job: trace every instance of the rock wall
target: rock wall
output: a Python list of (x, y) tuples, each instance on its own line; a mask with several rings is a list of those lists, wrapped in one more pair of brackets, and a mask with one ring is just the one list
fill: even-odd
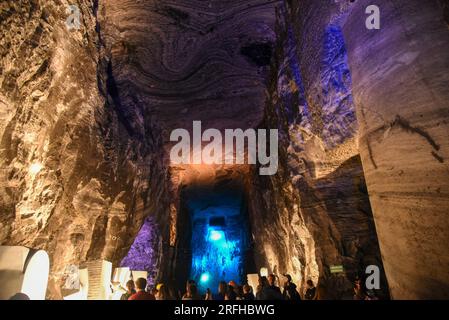
[[(127, 0), (109, 0), (104, 2), (99, 11), (104, 18), (101, 22), (103, 38), (111, 53), (112, 72), (121, 90), (120, 98), (125, 105), (137, 106), (124, 111), (137, 125), (142, 126), (145, 120), (151, 117), (156, 119), (163, 132), (164, 140), (168, 144), (171, 131), (178, 128), (191, 129), (193, 121), (202, 121), (203, 126), (217, 129), (232, 128), (249, 128), (257, 126), (263, 116), (264, 67), (267, 68), (270, 60), (270, 45), (274, 38), (274, 7), (279, 1), (249, 0), (210, 1), (184, 0), (169, 2), (158, 0), (143, 1)], [(146, 109), (144, 115), (132, 114), (136, 108)]]
[[(254, 175), (254, 182), (250, 187), (250, 201), (252, 226), (259, 266), (267, 266), (272, 272), (289, 274), (304, 287), (309, 278), (319, 285), (321, 298), (335, 299), (352, 298), (352, 281), (359, 277), (363, 279), (367, 265), (377, 265), (381, 271), (381, 290), (376, 291), (379, 296), (388, 297), (388, 289), (383, 270), (375, 229), (356, 138), (358, 126), (352, 95), (352, 86), (345, 46), (340, 26), (329, 21), (325, 15), (318, 17), (312, 25), (308, 19), (298, 23), (303, 8), (297, 3), (288, 4), (279, 11), (277, 32), (278, 40), (272, 64), (263, 127), (280, 129), (280, 171), (274, 177), (261, 177)], [(330, 266), (343, 265), (346, 272), (340, 274), (330, 274)]]
[[(448, 163), (449, 149), (449, 30), (447, 24), (447, 1), (402, 1), (398, 3), (385, 1), (358, 1), (349, 8), (343, 27), (348, 49), (348, 58), (354, 82), (353, 92), (360, 126), (359, 143), (362, 160), (375, 219), (385, 267), (392, 295), (396, 299), (429, 299), (449, 297), (449, 274), (446, 269), (449, 264), (449, 167)], [(378, 5), (381, 10), (381, 29), (372, 31), (358, 28), (364, 24), (364, 8), (370, 4)]]
[(97, 1), (75, 1), (81, 11), (80, 30), (66, 28), (68, 1), (25, 1), (3, 1), (0, 5), (0, 144), (0, 245), (20, 245), (47, 250), (51, 259), (51, 273), (49, 287), (49, 298), (61, 298), (60, 289), (64, 281), (65, 270), (69, 265), (100, 258), (116, 262), (124, 256), (143, 222), (144, 217), (164, 206), (164, 194), (159, 190), (164, 189), (165, 173), (158, 163), (158, 153), (154, 151), (158, 141), (156, 135), (145, 135), (147, 124), (136, 130), (131, 130), (134, 124), (123, 115), (122, 105), (117, 104), (114, 81), (108, 73), (108, 53), (98, 32)]
[[(388, 287), (383, 271), (383, 263), (393, 299), (448, 297), (448, 189), (448, 51), (448, 1), (350, 1), (343, 0), (259, 1), (179, 1), (172, 5), (162, 1), (108, 0), (76, 0), (81, 16), (79, 29), (67, 28), (69, 1), (5, 0), (0, 3), (0, 245), (21, 245), (48, 251), (52, 263), (48, 298), (60, 298), (66, 270), (90, 260), (106, 259), (118, 266), (133, 244), (127, 264), (151, 256), (155, 263), (144, 264), (153, 279), (174, 279), (182, 265), (176, 260), (187, 239), (180, 192), (187, 185), (207, 181), (211, 186), (235, 179), (245, 184), (257, 268), (267, 266), (273, 273), (290, 273), (302, 287), (308, 278), (318, 282), (322, 298), (350, 298), (353, 278), (363, 277), (366, 265), (380, 266), (382, 282), (378, 295), (388, 297)], [(201, 120), (205, 128), (278, 128), (280, 133), (280, 173), (271, 177), (259, 177), (257, 168), (217, 166), (170, 166), (167, 155), (169, 134), (173, 128), (189, 128), (193, 120)], [(366, 30), (364, 10), (371, 3), (381, 7), (382, 30)], [(344, 265), (345, 272), (337, 275), (329, 273), (331, 265)], [(151, 221), (151, 237), (143, 221)], [(140, 230), (144, 237), (134, 241)]]

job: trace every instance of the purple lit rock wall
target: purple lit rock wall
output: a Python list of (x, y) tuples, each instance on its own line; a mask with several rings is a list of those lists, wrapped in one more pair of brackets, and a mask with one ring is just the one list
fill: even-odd
[[(353, 93), (360, 125), (359, 136), (359, 147), (376, 225), (385, 268), (393, 299), (449, 299), (449, 273), (447, 269), (449, 262), (449, 168), (448, 164), (449, 152), (449, 30), (447, 24), (447, 1), (432, 1), (410, 0), (406, 1), (362, 0), (352, 4), (343, 27), (353, 82)], [(381, 28), (378, 32), (362, 28), (365, 7), (376, 3), (381, 9), (383, 18)]]
[(147, 271), (148, 275), (147, 279), (150, 286), (155, 284), (158, 274), (159, 266), (160, 262), (159, 258), (160, 246), (161, 244), (159, 234), (158, 227), (153, 218), (150, 217), (145, 219), (144, 223), (133, 243), (128, 253), (121, 263), (121, 267), (128, 267), (132, 270), (137, 271)]
[(330, 25), (325, 29), (325, 34), (323, 50), (323, 57), (321, 73), (322, 95), (322, 121), (323, 125), (322, 134), (323, 140), (327, 148), (333, 148), (344, 142), (355, 135), (357, 130), (357, 124), (355, 108), (352, 96), (352, 85), (351, 76), (347, 60), (347, 53), (343, 35), (341, 29), (338, 25)]

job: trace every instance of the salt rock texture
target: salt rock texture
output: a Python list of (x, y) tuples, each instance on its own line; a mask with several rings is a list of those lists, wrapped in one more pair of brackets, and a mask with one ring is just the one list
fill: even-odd
[[(377, 294), (395, 299), (448, 297), (448, 165), (448, 8), (447, 1), (383, 1), (310, 0), (292, 1), (208, 1), (74, 0), (82, 15), (80, 30), (69, 29), (66, 24), (68, 1), (3, 0), (0, 7), (0, 245), (23, 245), (48, 251), (52, 263), (48, 298), (60, 298), (67, 270), (92, 260), (100, 259), (149, 269), (151, 280), (174, 280), (188, 277), (185, 243), (190, 243), (189, 213), (183, 206), (182, 191), (195, 184), (215, 186), (236, 180), (243, 185), (247, 203), (256, 269), (267, 266), (271, 272), (290, 273), (302, 289), (309, 278), (319, 282), (320, 295), (325, 298), (350, 298), (353, 279), (364, 274), (365, 266), (375, 264), (381, 269), (381, 289)], [(278, 128), (280, 135), (279, 173), (272, 177), (260, 177), (257, 168), (245, 166), (171, 166), (168, 158), (170, 130), (177, 128), (190, 129), (193, 120), (202, 120), (204, 128)], [(365, 30), (365, 9), (370, 3), (382, 7), (382, 30)], [(330, 266), (343, 264), (344, 274), (331, 275)]]
[[(313, 194), (308, 196), (304, 192), (297, 202), (303, 203), (299, 216), (305, 216), (308, 209), (320, 207), (314, 195), (324, 190), (324, 203), (344, 201), (328, 211), (329, 216), (337, 217), (336, 221), (342, 221), (350, 179), (363, 179), (360, 171), (362, 163), (371, 203), (382, 256), (391, 296), (396, 299), (427, 299), (447, 297), (449, 293), (447, 268), (448, 262), (448, 170), (447, 161), (448, 111), (448, 52), (447, 1), (434, 1), (424, 4), (418, 0), (394, 4), (383, 1), (329, 1), (325, 4), (317, 1), (286, 1), (287, 24), (280, 29), (295, 36), (298, 49), (298, 69), (294, 59), (289, 60), (292, 76), (283, 81), (281, 72), (276, 76), (284, 85), (270, 90), (272, 104), (286, 104), (282, 109), (274, 107), (266, 118), (268, 125), (279, 124), (283, 127), (286, 151), (284, 162), (291, 163), (304, 173), (292, 179), (265, 181), (267, 205), (275, 199), (287, 208), (285, 216), (297, 211), (297, 207), (285, 205), (305, 187), (291, 187), (296, 179)], [(309, 274), (316, 277), (321, 261), (332, 261), (332, 246), (321, 244), (319, 236), (302, 239), (296, 234), (310, 234), (315, 229), (307, 225), (307, 215), (293, 233), (286, 227), (295, 221), (291, 217), (275, 222), (284, 227), (293, 245), (271, 248), (273, 264), (281, 264), (279, 251), (305, 252), (306, 269), (315, 264), (308, 263), (311, 259), (316, 261), (315, 270), (305, 270)], [(381, 7), (382, 26), (381, 31), (365, 29), (365, 8), (372, 3)], [(335, 223), (339, 236), (324, 239), (329, 243), (359, 234), (352, 224), (343, 224), (351, 228), (338, 228), (339, 223)], [(346, 64), (333, 49), (342, 35), (347, 51)], [(298, 100), (278, 102), (286, 93), (282, 88), (292, 88), (300, 94)], [(362, 232), (362, 238), (355, 242), (362, 248), (367, 245), (377, 251), (367, 232)], [(303, 270), (304, 261), (286, 260), (294, 271)], [(354, 217), (351, 221), (370, 221), (356, 216), (356, 212), (367, 212), (365, 207), (350, 211)], [(333, 187), (343, 182), (335, 199), (332, 193)], [(315, 255), (303, 249), (318, 246)], [(323, 172), (326, 178), (320, 183), (314, 182)], [(362, 182), (359, 186), (360, 195), (367, 194)], [(376, 254), (363, 256), (372, 261)], [(358, 192), (352, 191), (350, 198), (355, 199)], [(269, 239), (281, 237), (267, 233)], [(315, 172), (316, 176), (311, 179), (306, 175)], [(346, 89), (352, 89), (352, 95), (345, 94)], [(299, 110), (300, 116), (295, 119), (295, 110)], [(295, 68), (300, 70), (300, 78), (296, 73)], [(338, 84), (329, 86), (329, 80)], [(302, 154), (303, 158), (298, 161), (296, 157)], [(358, 119), (354, 123), (354, 110)], [(285, 175), (295, 173), (289, 169)], [(303, 244), (296, 249), (293, 244)], [(329, 288), (328, 279), (323, 284)], [(320, 258), (322, 247), (325, 254)]]
[(0, 89), (0, 142), (0, 243), (26, 246), (46, 250), (51, 258), (51, 273), (49, 287), (49, 298), (61, 298), (60, 289), (64, 281), (65, 271), (69, 265), (100, 258), (116, 262), (124, 256), (140, 227), (152, 206), (163, 205), (163, 195), (150, 186), (150, 181), (159, 181), (157, 189), (164, 188), (164, 170), (157, 170), (158, 164), (152, 160), (157, 154), (152, 147), (157, 145), (157, 136), (145, 135), (144, 126), (141, 132), (128, 130), (130, 126), (111, 95), (113, 83), (107, 74), (107, 57), (97, 31), (98, 23), (96, 15), (97, 5), (95, 1), (76, 1), (82, 15), (80, 30), (69, 30), (66, 25), (68, 1), (25, 1), (3, 1), (0, 5)]
[(349, 10), (343, 27), (354, 84), (353, 91), (360, 127), (359, 139), (360, 150), (386, 271), (393, 298), (414, 299), (449, 298), (449, 274), (446, 269), (449, 264), (449, 167), (448, 163), (449, 149), (449, 31), (447, 23), (447, 1), (431, 1), (423, 5), (422, 1), (407, 1), (397, 5), (387, 1), (376, 1), (382, 8), (383, 21), (382, 32), (355, 32), (364, 8), (369, 1), (360, 1)]
[(120, 264), (121, 267), (127, 267), (131, 270), (144, 271), (149, 271), (148, 280), (149, 285), (155, 285), (159, 277), (158, 271), (160, 268), (161, 257), (160, 252), (162, 251), (161, 247), (162, 245), (161, 238), (159, 234), (159, 227), (152, 217), (145, 218), (145, 220), (126, 256), (122, 260)]
[[(383, 268), (356, 138), (358, 126), (351, 90), (352, 83), (341, 30), (337, 25), (317, 25), (311, 34), (320, 35), (320, 39), (307, 44), (315, 52), (314, 59), (320, 59), (314, 65), (304, 57), (299, 40), (300, 35), (297, 24), (298, 4), (283, 7), (278, 18), (277, 32), (278, 36), (274, 60), (271, 67), (267, 106), (262, 127), (278, 128), (280, 133), (280, 169), (277, 175), (270, 177), (260, 177), (255, 173), (250, 188), (250, 212), (255, 242), (257, 263), (282, 274), (289, 273), (304, 289), (306, 280), (310, 279), (319, 284), (320, 297), (327, 299), (352, 298), (352, 281), (365, 276), (365, 268), (370, 265), (377, 265), (381, 271), (381, 289), (376, 293), (384, 298), (388, 296), (388, 288)], [(330, 274), (330, 267), (343, 264), (345, 274)]]

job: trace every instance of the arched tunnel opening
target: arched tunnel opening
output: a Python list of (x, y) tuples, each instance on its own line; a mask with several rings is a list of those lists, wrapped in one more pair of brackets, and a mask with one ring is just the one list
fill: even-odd
[(175, 278), (178, 287), (183, 288), (187, 280), (194, 280), (198, 285), (199, 291), (204, 292), (208, 289), (217, 294), (219, 282), (223, 281), (227, 283), (231, 281), (242, 283), (246, 281), (246, 275), (255, 271), (250, 222), (248, 212), (247, 196), (241, 183), (232, 180), (214, 184), (187, 185), (182, 188), (180, 195), (180, 204), (181, 208), (180, 217), (182, 221), (179, 231), (180, 240), (177, 246), (177, 255), (175, 261)]

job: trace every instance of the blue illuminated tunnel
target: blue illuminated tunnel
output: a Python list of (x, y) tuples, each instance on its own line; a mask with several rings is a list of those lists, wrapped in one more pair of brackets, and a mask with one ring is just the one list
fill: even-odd
[(191, 216), (192, 230), (191, 246), (192, 254), (192, 260), (190, 278), (196, 281), (200, 291), (204, 292), (208, 288), (216, 292), (220, 281), (228, 282), (232, 280), (239, 282), (243, 281), (245, 274), (245, 255), (248, 248), (248, 231), (242, 192), (231, 189), (216, 189), (214, 190), (196, 190), (189, 195), (188, 200), (189, 211)]

